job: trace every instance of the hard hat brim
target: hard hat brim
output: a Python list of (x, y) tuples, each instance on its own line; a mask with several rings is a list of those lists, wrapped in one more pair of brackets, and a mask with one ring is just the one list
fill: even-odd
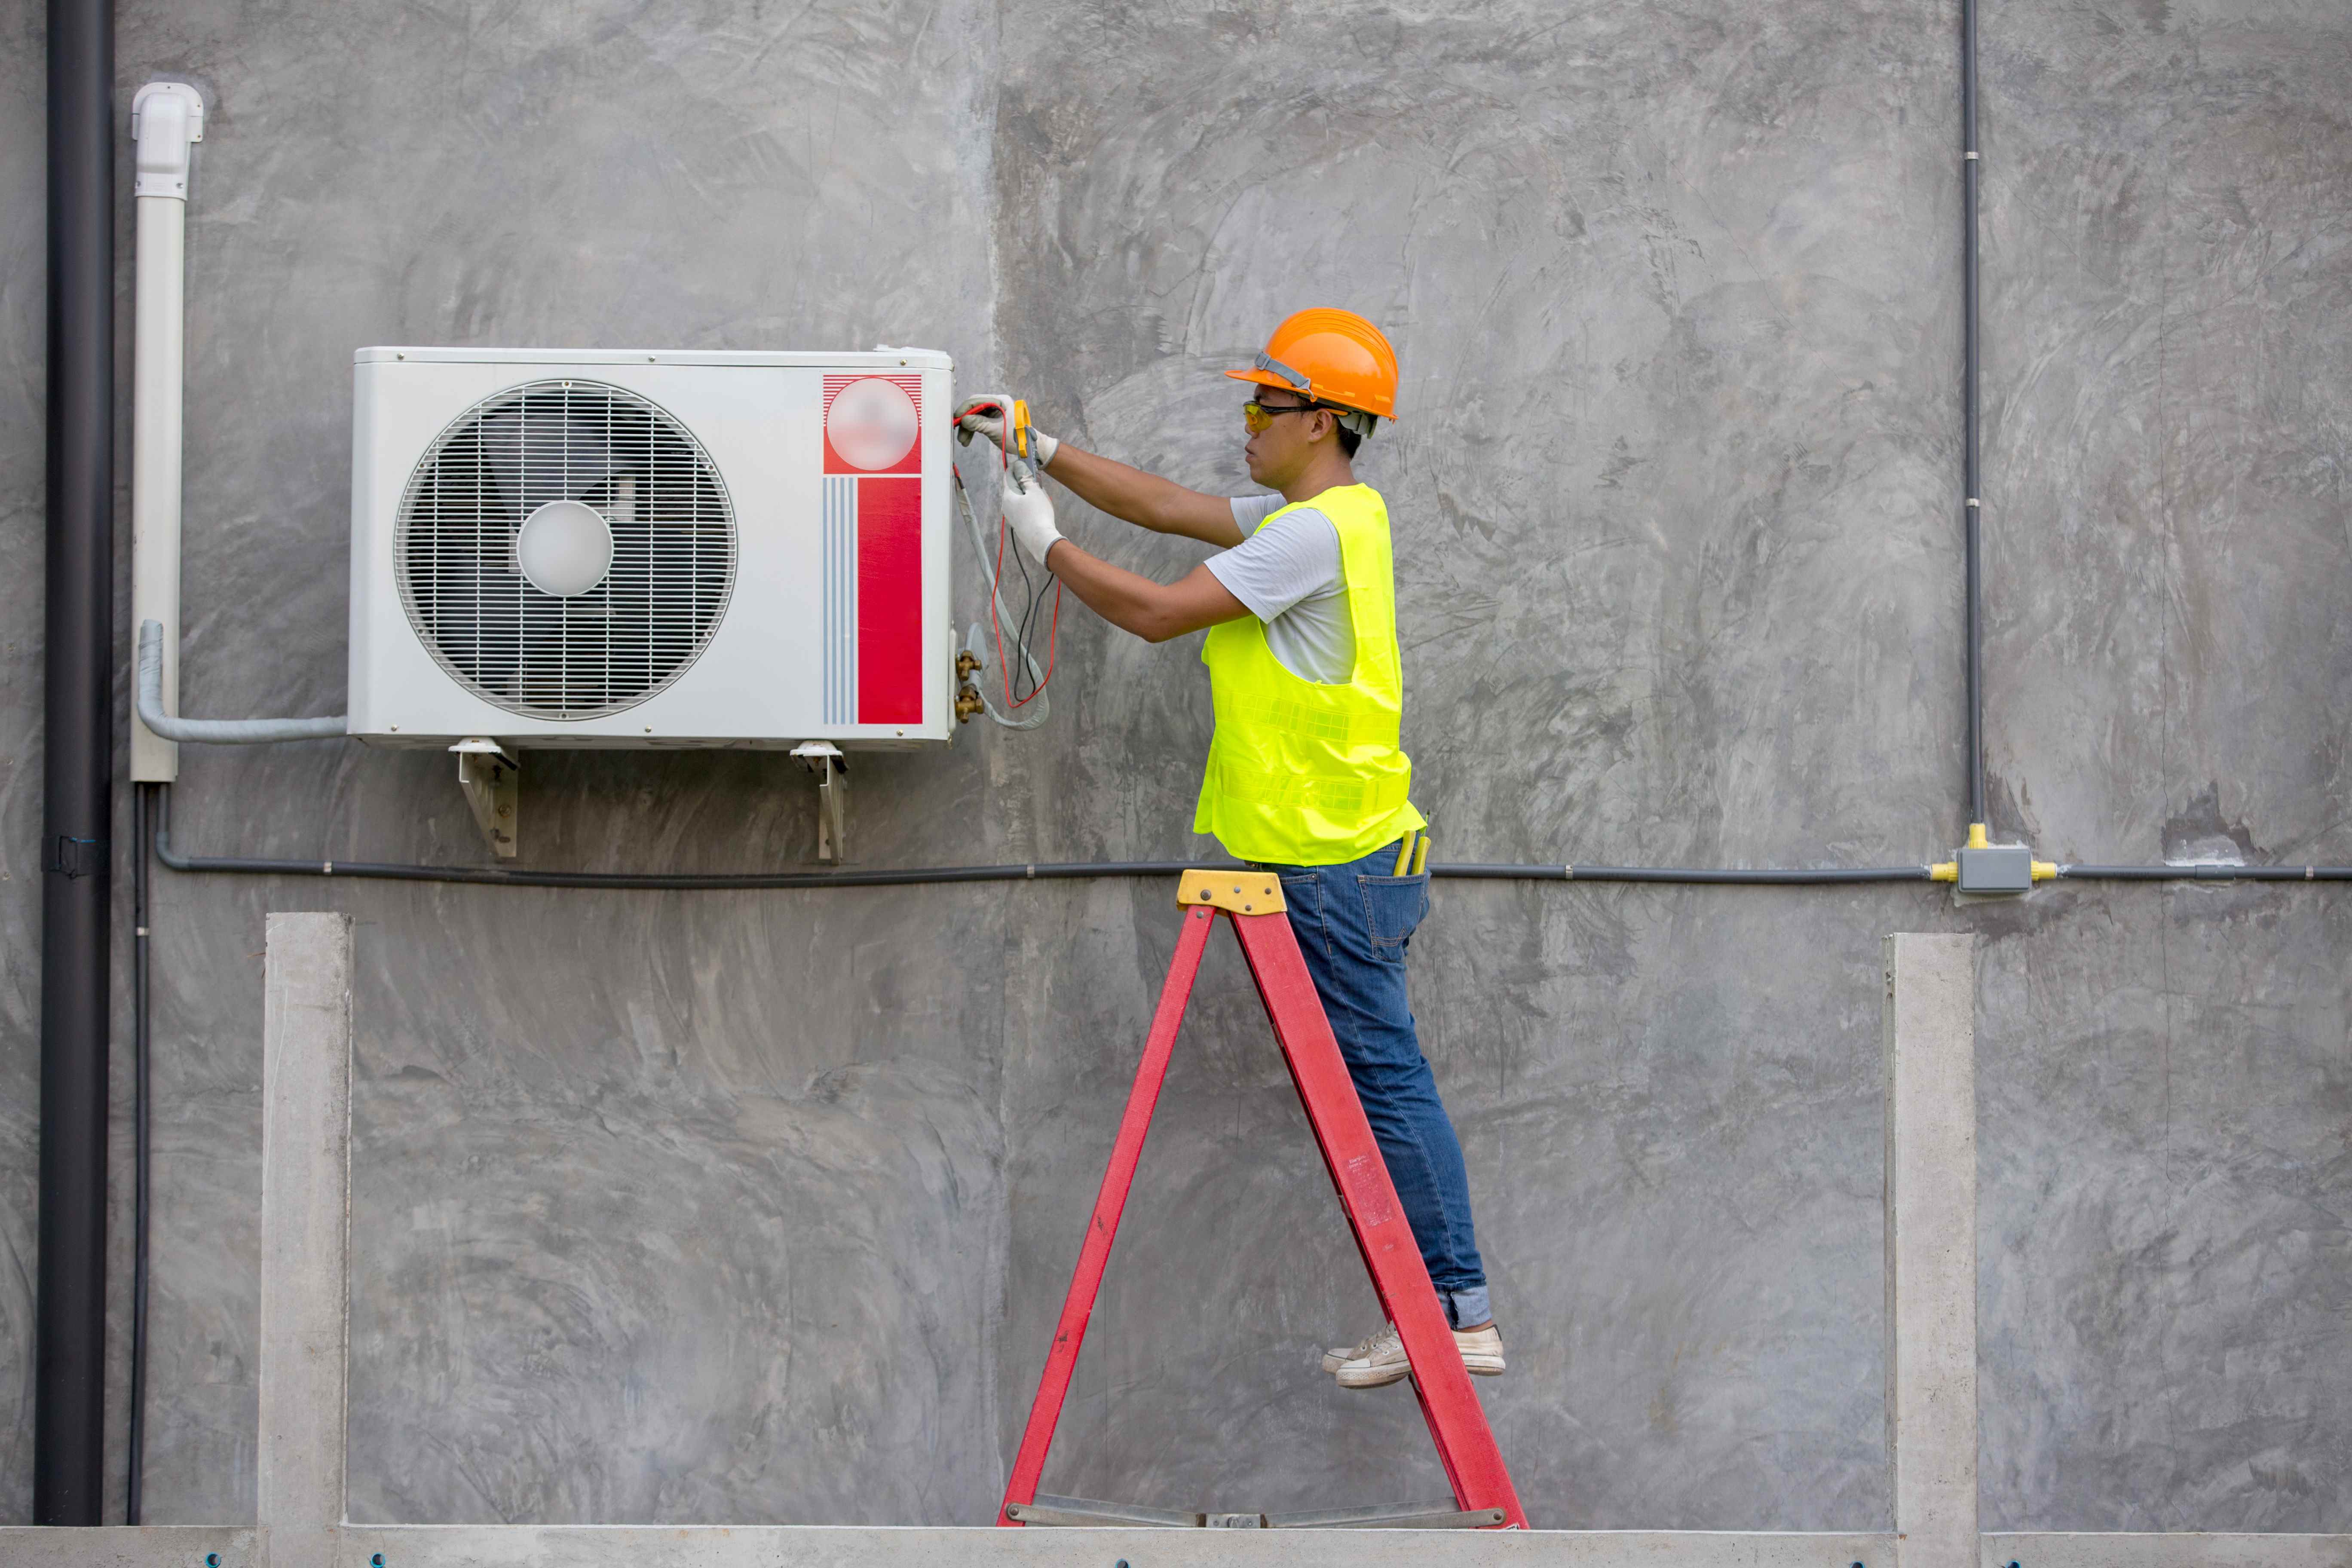
[[(1288, 380), (1272, 373), (1253, 369), (1233, 369), (1223, 373), (1227, 378), (1298, 394), (1298, 388)], [(1394, 415), (1376, 416), (1394, 423)], [(1318, 402), (1330, 403), (1328, 399), (1315, 399)], [(1351, 412), (1371, 412), (1350, 409)], [(1345, 408), (1345, 405), (1331, 405)]]

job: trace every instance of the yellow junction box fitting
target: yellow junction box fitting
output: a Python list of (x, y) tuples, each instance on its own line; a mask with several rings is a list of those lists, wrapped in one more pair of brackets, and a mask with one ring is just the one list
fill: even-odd
[(2035, 883), (2056, 879), (2059, 870), (2055, 863), (2032, 858), (2029, 845), (1991, 845), (1984, 823), (1970, 824), (1968, 841), (1953, 860), (1932, 865), (1929, 868), (1930, 880), (1956, 884), (1958, 892), (1990, 896), (2022, 894)]

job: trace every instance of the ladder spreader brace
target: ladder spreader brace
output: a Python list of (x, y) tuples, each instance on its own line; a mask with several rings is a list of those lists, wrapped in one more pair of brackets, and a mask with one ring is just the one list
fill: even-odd
[[(1000, 1526), (1147, 1524), (1243, 1527), (1411, 1527), (1528, 1528), (1527, 1520), (1479, 1404), (1288, 921), (1279, 880), (1274, 873), (1193, 868), (1180, 878), (1182, 926), (1000, 1510)], [(1454, 1512), (1436, 1505), (1381, 1505), (1295, 1515), (1198, 1513), (1038, 1495), (1037, 1488), (1211, 930), (1221, 914), (1232, 923), (1384, 1313), (1396, 1325), (1413, 1375), (1411, 1380), (1454, 1494)]]

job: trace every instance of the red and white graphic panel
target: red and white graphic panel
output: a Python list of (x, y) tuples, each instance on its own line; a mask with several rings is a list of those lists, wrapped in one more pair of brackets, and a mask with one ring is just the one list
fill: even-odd
[(828, 724), (919, 723), (922, 721), (922, 562), (919, 377), (911, 375), (828, 375), (824, 378), (824, 718)]
[(862, 375), (827, 374), (823, 378), (824, 444), (824, 472), (829, 475), (913, 475), (920, 473), (920, 378), (916, 375)]

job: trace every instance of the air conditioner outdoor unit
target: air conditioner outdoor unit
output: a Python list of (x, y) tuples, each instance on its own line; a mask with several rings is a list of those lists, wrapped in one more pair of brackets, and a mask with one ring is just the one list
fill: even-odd
[(378, 745), (444, 747), (473, 738), (507, 747), (906, 747), (947, 741), (955, 724), (956, 652), (950, 619), (950, 359), (939, 351), (886, 350), (865, 353), (524, 351), (373, 347), (355, 354), (349, 732)]

